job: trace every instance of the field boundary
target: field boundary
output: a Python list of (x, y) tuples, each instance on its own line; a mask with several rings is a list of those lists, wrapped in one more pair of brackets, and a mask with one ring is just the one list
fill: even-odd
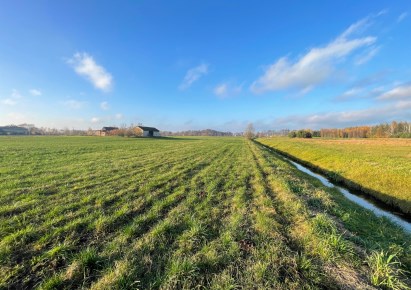
[(381, 192), (362, 186), (362, 185), (344, 177), (337, 173), (330, 170), (325, 169), (319, 166), (315, 165), (308, 161), (299, 158), (293, 155), (286, 152), (270, 146), (264, 144), (256, 140), (252, 140), (265, 148), (270, 149), (281, 156), (286, 157), (301, 164), (306, 166), (316, 172), (324, 175), (328, 178), (333, 182), (340, 185), (344, 186), (351, 190), (356, 191), (369, 197), (377, 201), (377, 202), (381, 202), (395, 211), (399, 211), (403, 214), (408, 218), (411, 218), (411, 213), (409, 210), (410, 206), (407, 201), (398, 198), (393, 196), (389, 196)]

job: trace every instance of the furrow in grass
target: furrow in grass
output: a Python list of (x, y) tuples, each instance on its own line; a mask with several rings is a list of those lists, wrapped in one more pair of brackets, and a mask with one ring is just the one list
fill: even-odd
[[(226, 152), (225, 150), (221, 150), (220, 154), (218, 154), (214, 157), (207, 159), (211, 162), (208, 163), (212, 163), (213, 161), (214, 160), (222, 156), (219, 155), (223, 155), (227, 153)], [(191, 174), (198, 174), (196, 170), (192, 170), (190, 174), (183, 175), (184, 179), (187, 180), (191, 179)], [(157, 215), (159, 214), (155, 214), (153, 215), (148, 215), (150, 216), (150, 220), (155, 221), (156, 221), (162, 217)], [(122, 246), (121, 248), (117, 242), (116, 245), (116, 252), (118, 249), (122, 249)], [(181, 184), (183, 184), (183, 187), (182, 185), (183, 188), (185, 183), (182, 179)], [(169, 214), (165, 213), (167, 215), (163, 218), (167, 219), (169, 219), (165, 217), (168, 217)], [(134, 231), (133, 235), (134, 234), (139, 233)], [(173, 209), (170, 211), (174, 211), (174, 207)], [(112, 252), (111, 255), (113, 256)], [(141, 231), (140, 234), (142, 234)], [(127, 241), (127, 240), (128, 239), (124, 240)], [(186, 188), (185, 191), (187, 190)], [(181, 201), (180, 204), (181, 206)], [(207, 168), (206, 166), (205, 168)], [(154, 224), (153, 226), (155, 226)], [(115, 258), (115, 255), (114, 256)]]
[[(67, 180), (67, 178), (60, 178), (58, 175), (53, 177), (54, 180), (64, 180), (64, 182), (53, 182), (52, 185), (54, 189), (59, 189), (62, 187), (70, 189), (62, 192), (67, 193), (74, 189), (77, 192), (83, 189), (99, 187), (116, 182), (128, 180), (133, 175), (141, 174), (145, 172), (150, 172), (157, 171), (158, 167), (163, 165), (154, 162), (153, 165), (149, 165), (138, 170), (134, 170), (130, 172), (123, 167), (123, 165), (119, 165), (116, 167), (122, 168), (123, 173), (119, 176), (111, 176), (112, 174), (117, 172), (114, 169), (106, 166), (98, 170), (92, 170), (86, 166), (82, 166), (79, 168), (87, 168), (87, 172), (80, 175), (78, 173), (78, 166), (73, 166), (75, 172), (79, 177), (73, 180)], [(178, 164), (186, 158), (193, 158), (205, 148), (198, 148), (198, 152), (191, 149), (191, 154), (187, 154), (182, 152), (180, 156), (175, 160), (174, 164)], [(49, 204), (54, 199), (59, 202), (60, 196), (52, 194), (46, 197)], [(31, 187), (28, 189), (17, 189), (23, 191), (25, 195), (29, 194), (32, 190), (36, 191), (36, 187)], [(11, 192), (10, 196), (14, 202), (18, 201), (18, 193), (14, 192)], [(173, 159), (168, 158), (167, 167), (165, 170), (169, 169), (173, 164)], [(66, 171), (56, 168), (54, 172), (64, 172)], [(4, 198), (6, 193), (2, 195), (4, 204), (8, 204)], [(83, 188), (78, 185), (84, 183), (88, 186)], [(40, 185), (39, 189), (45, 191), (44, 185)], [(38, 180), (42, 179), (41, 175), (36, 174)], [(127, 164), (134, 161), (131, 159), (127, 159)], [(3, 212), (0, 207), (0, 211), (7, 216), (7, 212)], [(14, 207), (12, 210), (13, 211), (20, 211)], [(108, 176), (105, 172), (110, 173)], [(27, 207), (23, 209), (27, 211)], [(102, 175), (105, 178), (101, 178)]]
[[(187, 227), (193, 214), (193, 208), (199, 198), (195, 191), (193, 192), (189, 184), (187, 185), (188, 195), (185, 203), (178, 205), (185, 209), (175, 209), (161, 222), (154, 226), (152, 230), (140, 238), (131, 252), (128, 256), (137, 264), (131, 275), (129, 272), (126, 280), (133, 279), (137, 279), (144, 285), (152, 283), (154, 282), (146, 279), (149, 277), (147, 272), (141, 272), (141, 267), (149, 272), (153, 271), (154, 272), (161, 271), (164, 267), (165, 257), (162, 257), (162, 253), (157, 251), (153, 252), (150, 250), (157, 241), (158, 228), (164, 227), (164, 224), (169, 224), (169, 220), (174, 218), (172, 216), (176, 214), (182, 216), (178, 219), (189, 220), (185, 222)], [(102, 284), (111, 283), (119, 283), (127, 273), (119, 273), (115, 271), (116, 275), (111, 271), (103, 277), (94, 287), (100, 288)], [(223, 161), (215, 161), (214, 163), (207, 167), (202, 171), (192, 177), (193, 179), (202, 174), (206, 174), (207, 171), (215, 170), (215, 163), (225, 164)], [(225, 154), (226, 156), (220, 159), (225, 161), (229, 159), (230, 154)], [(168, 241), (172, 247), (174, 241), (180, 240), (177, 238)], [(182, 236), (187, 229), (186, 227), (182, 232), (179, 232), (177, 236)], [(150, 267), (151, 263), (156, 266), (156, 271), (152, 270)], [(136, 259), (136, 254), (143, 260)], [(145, 254), (142, 254), (141, 251), (145, 252), (149, 252)], [(122, 264), (120, 261), (116, 264)], [(157, 242), (161, 243), (161, 239)], [(143, 242), (148, 240), (151, 242)], [(113, 280), (115, 281), (108, 282), (108, 281)]]
[[(78, 228), (80, 226), (81, 227), (81, 225), (85, 225), (89, 223), (88, 221), (92, 221), (93, 220), (92, 216), (90, 219), (90, 217), (86, 219), (82, 219), (80, 218), (78, 219), (80, 223), (81, 224), (76, 225), (76, 228), (79, 229), (81, 228)], [(88, 240), (80, 239), (79, 238), (79, 242), (84, 243)], [(199, 168), (203, 167), (203, 164), (201, 164), (200, 163)], [(190, 170), (190, 167), (187, 169)], [(191, 169), (193, 169), (192, 167)], [(188, 174), (187, 176), (189, 176)], [(217, 156), (218, 158), (218, 155)], [(194, 168), (195, 170), (195, 167)]]
[[(64, 214), (64, 206), (59, 205), (60, 201), (60, 196), (56, 197), (56, 201), (48, 199), (46, 205), (50, 208), (57, 208), (63, 210)], [(65, 197), (67, 204), (69, 208), (73, 207), (82, 197), (78, 197), (75, 195), (71, 195)], [(34, 216), (38, 216), (36, 220), (31, 220), (32, 223), (38, 225), (42, 223), (40, 219), (44, 219), (48, 218), (43, 215), (39, 214), (36, 215), (36, 212), (33, 212)], [(176, 176), (171, 177), (162, 181), (157, 179), (152, 182), (156, 188), (162, 186), (161, 182), (165, 183), (170, 182), (168, 181)], [(183, 167), (183, 171), (179, 173), (183, 175), (185, 171), (190, 170), (190, 168), (186, 168), (182, 165), (178, 165), (175, 169), (174, 168), (169, 172), (173, 173), (173, 170), (180, 171)], [(118, 178), (120, 180), (129, 180), (135, 173), (128, 173), (125, 175), (123, 175)], [(110, 183), (114, 182), (118, 183), (118, 180), (109, 180), (104, 184), (108, 184), (108, 190), (112, 192), (115, 190), (111, 188)], [(3, 228), (9, 227), (15, 230), (19, 228), (18, 225), (14, 224), (12, 225), (2, 225)], [(98, 188), (97, 193), (105, 191), (105, 187)], [(38, 207), (34, 210), (43, 212), (45, 211), (44, 207), (39, 209)], [(87, 196), (91, 199), (95, 193), (91, 192)], [(116, 187), (121, 188), (125, 186), (120, 183), (120, 185)], [(163, 176), (162, 172), (158, 172), (158, 176)], [(83, 207), (88, 204), (79, 204)], [(12, 222), (12, 219), (8, 219), (8, 221)], [(136, 178), (140, 178), (137, 175)], [(148, 190), (152, 190), (149, 187)], [(75, 197), (71, 199), (70, 197)], [(164, 176), (167, 177), (167, 175)], [(138, 190), (138, 188), (135, 189)]]
[(176, 242), (176, 248), (174, 252), (164, 263), (164, 271), (158, 272), (154, 275), (150, 275), (146, 281), (142, 280), (141, 285), (147, 287), (174, 288), (192, 288), (199, 284), (203, 284), (210, 270), (204, 267), (202, 256), (199, 252), (206, 245), (218, 237), (221, 220), (226, 213), (226, 209), (229, 205), (230, 200), (225, 193), (225, 185), (227, 181), (232, 175), (234, 169), (233, 167), (237, 158), (237, 152), (234, 151), (219, 162), (216, 162), (206, 170), (203, 171), (192, 180), (192, 184), (197, 188), (196, 192), (198, 201), (193, 206), (189, 222), (189, 230), (184, 232)]

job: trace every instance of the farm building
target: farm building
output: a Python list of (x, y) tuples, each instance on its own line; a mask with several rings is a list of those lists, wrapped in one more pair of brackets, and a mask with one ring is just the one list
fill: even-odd
[(160, 135), (160, 131), (157, 129), (153, 127), (137, 126), (137, 128), (141, 130), (143, 138), (144, 137), (159, 137)]
[(140, 126), (136, 126), (136, 127), (125, 128), (109, 127), (103, 127), (101, 130), (97, 130), (93, 131), (92, 135), (99, 136), (107, 136), (112, 135), (125, 136), (132, 137), (130, 136), (152, 137), (156, 137), (160, 136), (160, 131), (157, 129), (153, 127)]
[(96, 130), (95, 133), (95, 135), (99, 136), (103, 136), (110, 135), (110, 132), (116, 130), (120, 129), (117, 127), (104, 127), (100, 130)]
[(29, 134), (29, 130), (27, 128), (16, 126), (10, 125), (12, 126), (1, 126), (0, 129), (0, 135), (27, 135)]

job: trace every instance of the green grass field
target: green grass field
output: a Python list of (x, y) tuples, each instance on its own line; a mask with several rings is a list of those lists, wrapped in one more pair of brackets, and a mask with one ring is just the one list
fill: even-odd
[(406, 213), (411, 214), (411, 139), (321, 139), (279, 138), (262, 138), (257, 140), (262, 143), (294, 157), (310, 165), (323, 170), (334, 180), (341, 181), (354, 188), (359, 189), (376, 197), (385, 203), (396, 206)]
[(142, 139), (107, 137), (3, 137), (0, 141), (0, 288), (87, 289), (336, 289), (373, 289), (377, 287), (392, 289), (409, 289), (411, 283), (407, 277), (411, 268), (411, 237), (384, 218), (379, 218), (347, 200), (336, 190), (323, 187), (320, 182), (300, 172), (280, 157), (257, 144), (242, 138), (208, 138)]

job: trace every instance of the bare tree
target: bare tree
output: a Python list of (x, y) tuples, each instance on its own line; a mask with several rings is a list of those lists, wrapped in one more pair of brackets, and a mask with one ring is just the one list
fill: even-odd
[(87, 131), (87, 135), (90, 136), (91, 136), (95, 135), (94, 131), (90, 126)]
[(247, 139), (251, 139), (254, 138), (255, 134), (255, 130), (253, 124), (251, 123), (249, 123), (246, 128), (244, 134), (244, 135)]

